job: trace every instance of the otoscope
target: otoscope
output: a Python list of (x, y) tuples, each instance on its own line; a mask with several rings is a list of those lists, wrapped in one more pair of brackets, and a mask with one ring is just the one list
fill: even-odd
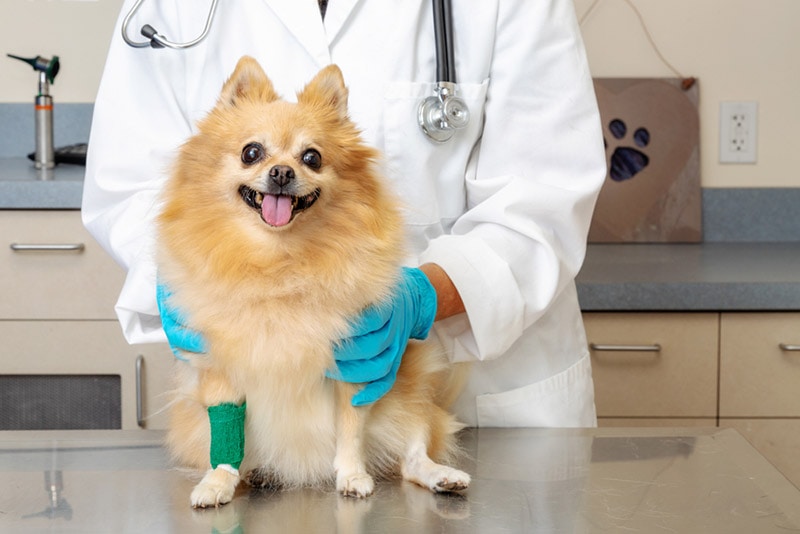
[(50, 59), (39, 56), (32, 58), (25, 58), (10, 54), (6, 54), (12, 58), (25, 62), (32, 66), (34, 70), (39, 72), (38, 93), (34, 99), (35, 107), (36, 146), (35, 151), (34, 166), (38, 169), (52, 169), (55, 165), (55, 160), (53, 134), (53, 99), (49, 92), (49, 85), (53, 83), (60, 68), (60, 63), (57, 55)]

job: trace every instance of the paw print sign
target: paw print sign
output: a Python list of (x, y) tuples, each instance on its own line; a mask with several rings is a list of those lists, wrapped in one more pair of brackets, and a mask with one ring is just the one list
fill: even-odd
[(600, 193), (589, 233), (589, 241), (597, 243), (630, 242), (696, 242), (702, 239), (701, 213), (702, 201), (699, 171), (699, 140), (698, 85), (684, 90), (679, 79), (644, 79), (598, 78), (594, 82), (601, 116), (608, 169), (606, 180)]
[[(649, 165), (649, 158), (643, 151), (649, 143), (650, 135), (648, 130), (644, 127), (638, 127), (632, 137), (635, 146), (617, 146), (610, 157), (608, 171), (610, 179), (618, 182), (630, 179), (643, 170)], [(625, 139), (627, 131), (627, 124), (620, 119), (612, 119), (608, 125), (609, 132), (614, 139), (621, 140)], [(609, 143), (604, 140), (607, 149)]]

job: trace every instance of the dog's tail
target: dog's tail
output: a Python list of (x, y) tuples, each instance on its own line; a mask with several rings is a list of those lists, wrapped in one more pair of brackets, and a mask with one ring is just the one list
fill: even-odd
[(447, 410), (452, 406), (464, 388), (470, 373), (472, 364), (465, 362), (459, 363), (449, 363), (447, 371), (448, 375), (445, 383), (445, 387), (439, 391), (436, 401), (437, 405)]

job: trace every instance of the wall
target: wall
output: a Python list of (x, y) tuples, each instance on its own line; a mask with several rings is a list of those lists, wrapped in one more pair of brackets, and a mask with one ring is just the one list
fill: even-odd
[[(685, 76), (697, 76), (700, 84), (701, 152), (701, 174), (703, 187), (800, 187), (800, 153), (796, 141), (800, 124), (800, 37), (797, 21), (800, 17), (800, 3), (796, 0), (633, 0), (659, 49), (668, 61)], [(625, 0), (601, 0), (583, 21), (582, 28), (593, 75), (600, 77), (673, 77), (671, 70), (660, 60), (650, 44), (636, 14)], [(758, 101), (758, 151), (756, 164), (720, 164), (718, 146), (720, 101)], [(587, 12), (594, 0), (574, 0), (579, 17)]]
[(109, 43), (112, 37), (115, 22), (123, 0), (0, 0), (0, 102), (32, 102), (37, 86), (37, 76), (30, 66), (4, 56), (9, 53), (24, 57), (59, 55), (61, 63), (61, 69), (51, 90), (56, 103), (77, 102), (93, 102), (96, 94)]
[[(796, 26), (800, 17), (800, 0), (632, 0), (639, 10), (661, 52), (682, 74), (699, 78), (701, 99), (701, 169), (703, 186), (709, 188), (746, 187), (800, 187), (800, 150), (796, 146), (796, 127), (800, 127), (800, 34)], [(60, 55), (63, 67), (52, 91), (57, 102), (92, 102), (97, 89), (107, 47), (122, 0), (0, 0), (0, 53), (12, 52), (21, 55)], [(634, 12), (625, 0), (601, 0), (581, 24), (594, 76), (647, 77), (675, 76), (654, 52)], [(754, 100), (759, 102), (758, 160), (756, 164), (718, 164), (719, 101)], [(36, 76), (27, 66), (0, 56), (0, 102), (30, 102), (35, 89)], [(579, 17), (588, 10), (594, 0), (574, 0)]]

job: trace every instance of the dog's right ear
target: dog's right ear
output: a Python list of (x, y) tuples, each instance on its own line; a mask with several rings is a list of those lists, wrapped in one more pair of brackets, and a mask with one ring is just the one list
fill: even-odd
[(271, 102), (279, 98), (271, 82), (258, 62), (250, 56), (242, 56), (239, 61), (233, 73), (225, 83), (220, 96), (218, 104), (224, 106), (236, 106), (243, 98), (265, 102)]

